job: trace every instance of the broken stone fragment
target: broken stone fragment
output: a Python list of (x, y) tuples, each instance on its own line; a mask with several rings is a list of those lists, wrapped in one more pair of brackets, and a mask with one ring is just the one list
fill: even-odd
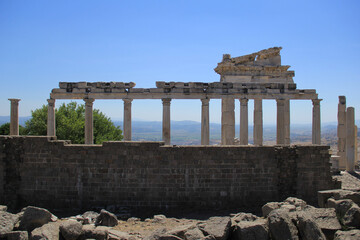
[(115, 214), (109, 212), (103, 209), (102, 209), (99, 216), (97, 217), (95, 222), (95, 226), (106, 226), (113, 227), (118, 225), (118, 220)]
[(56, 221), (57, 217), (51, 213), (46, 209), (30, 206), (29, 206), (21, 210), (23, 213), (21, 219), (20, 218), (19, 230), (25, 230), (29, 232), (30, 232), (36, 228), (40, 227), (47, 223)]

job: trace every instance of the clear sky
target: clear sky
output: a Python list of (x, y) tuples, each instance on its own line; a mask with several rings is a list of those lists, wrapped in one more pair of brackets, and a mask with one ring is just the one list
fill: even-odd
[[(104, 81), (135, 82), (138, 87), (155, 87), (155, 81), (208, 82), (219, 81), (219, 76), (213, 70), (226, 52), (235, 57), (247, 54), (275, 46), (282, 46), (282, 64), (291, 66), (295, 73), (294, 79), (299, 89), (316, 89), (322, 101), (322, 122), (336, 122), (338, 95), (347, 95), (347, 106), (354, 106), (358, 120), (360, 115), (360, 0), (280, 1), (193, 1), (118, 1), (98, 0), (56, 1), (38, 0), (34, 1), (0, 0), (0, 116), (9, 116), (10, 104), (7, 98), (21, 98), (20, 107), (20, 116), (29, 116), (31, 111), (45, 104), (51, 90), (58, 87), (58, 81)], [(201, 100), (172, 100), (171, 120), (191, 120), (200, 121)], [(162, 106), (160, 100), (133, 100), (133, 119), (150, 120), (161, 120)], [(312, 101), (298, 101), (291, 102), (291, 122), (296, 123), (311, 123)], [(123, 104), (121, 100), (97, 100), (93, 105), (115, 120), (123, 117)], [(275, 101), (264, 101), (264, 123), (275, 123), (276, 114)], [(210, 114), (211, 122), (220, 122), (220, 100), (211, 100), (210, 105)], [(236, 101), (236, 119), (239, 124), (239, 102)], [(252, 121), (252, 100), (249, 104), (249, 121)], [(57, 106), (63, 102), (57, 100)]]

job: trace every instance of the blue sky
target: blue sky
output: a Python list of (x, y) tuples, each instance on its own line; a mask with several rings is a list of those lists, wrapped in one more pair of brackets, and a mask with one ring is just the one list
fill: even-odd
[[(336, 121), (338, 96), (347, 95), (347, 105), (355, 107), (357, 116), (360, 116), (359, 72), (360, 66), (360, 0), (339, 1), (156, 1), (52, 1), (38, 0), (32, 1), (0, 0), (0, 116), (9, 115), (10, 109), (8, 98), (21, 98), (20, 107), (20, 116), (29, 116), (31, 111), (45, 104), (51, 90), (58, 87), (58, 81), (110, 81), (135, 82), (138, 87), (155, 87), (155, 81), (210, 82), (219, 81), (219, 76), (213, 70), (221, 60), (224, 53), (229, 53), (233, 56), (240, 56), (275, 46), (282, 46), (282, 64), (291, 66), (295, 73), (294, 79), (299, 89), (316, 89), (322, 101), (322, 122)], [(200, 121), (201, 100), (173, 100), (172, 105), (171, 120), (189, 120)], [(161, 120), (162, 106), (160, 100), (134, 100), (133, 105), (133, 119), (152, 120)], [(311, 123), (312, 101), (292, 101), (291, 106), (291, 122), (296, 123)], [(123, 115), (123, 101), (107, 100), (97, 100), (93, 105), (114, 119), (121, 119)], [(264, 101), (264, 123), (275, 123), (276, 115), (275, 101)], [(212, 122), (220, 122), (221, 102), (213, 99), (210, 103), (210, 117)], [(236, 119), (239, 123), (239, 102), (236, 101)], [(252, 123), (252, 101), (249, 105), (249, 119)], [(56, 101), (58, 105), (65, 101)]]

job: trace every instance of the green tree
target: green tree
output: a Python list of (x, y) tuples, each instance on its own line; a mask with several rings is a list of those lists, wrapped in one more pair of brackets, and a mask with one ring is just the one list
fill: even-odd
[[(85, 109), (84, 104), (78, 104), (75, 102), (70, 102), (68, 105), (63, 104), (55, 111), (56, 133), (57, 138), (63, 140), (71, 140), (75, 144), (84, 143)], [(115, 126), (111, 120), (98, 110), (94, 108), (93, 112), (94, 128), (94, 143), (99, 144), (105, 141), (119, 141), (123, 139), (121, 128)], [(47, 135), (47, 106), (43, 104), (42, 108), (32, 111), (32, 118), (26, 122), (25, 132), (29, 135)]]
[[(2, 124), (0, 127), (0, 135), (9, 135), (10, 133), (10, 123), (4, 123), (6, 124)], [(24, 135), (25, 133), (25, 128), (23, 126), (19, 125), (19, 135)]]

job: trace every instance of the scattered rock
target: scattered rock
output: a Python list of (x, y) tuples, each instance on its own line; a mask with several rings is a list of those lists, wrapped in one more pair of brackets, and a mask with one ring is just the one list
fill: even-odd
[(97, 217), (95, 222), (95, 226), (106, 226), (113, 227), (118, 225), (118, 220), (116, 216), (114, 214), (107, 211), (103, 209), (102, 209), (98, 217)]
[(311, 240), (326, 240), (325, 236), (318, 225), (307, 213), (303, 212), (298, 212), (297, 217), (297, 226), (299, 230), (300, 235), (302, 239)]
[(111, 229), (112, 230), (108, 230), (108, 240), (128, 240), (135, 239), (135, 238), (131, 236), (127, 233)]
[(345, 199), (341, 200), (334, 200), (334, 202), (333, 202), (330, 200), (328, 205), (332, 205), (334, 203), (335, 206), (334, 207), (336, 211), (336, 213), (340, 218), (341, 219), (343, 218), (347, 211), (351, 208), (354, 203), (352, 200), (348, 199)]
[(93, 225), (85, 225), (84, 224), (82, 233), (78, 238), (78, 240), (96, 239), (97, 240), (106, 240), (108, 237), (108, 231), (105, 231), (107, 230), (97, 228)]
[(188, 240), (195, 240), (204, 239), (205, 237), (202, 231), (197, 228), (195, 228), (188, 230), (185, 234), (185, 239)]
[(360, 230), (356, 229), (348, 231), (340, 231), (340, 230), (335, 233), (334, 240), (356, 240), (360, 239)]
[(22, 210), (23, 214), (21, 218), (19, 226), (19, 230), (25, 230), (29, 232), (30, 232), (36, 228), (40, 227), (47, 223), (56, 221), (57, 217), (50, 213), (48, 210), (41, 208), (30, 206), (28, 207), (27, 207)]
[(360, 228), (360, 209), (358, 205), (354, 203), (347, 211), (343, 217), (342, 221), (345, 226), (350, 227)]
[(302, 209), (306, 207), (307, 205), (307, 203), (303, 200), (298, 198), (292, 197), (288, 197), (284, 202), (294, 206), (297, 207), (301, 208)]
[(144, 240), (159, 240), (161, 236), (165, 236), (170, 235), (172, 234), (167, 233), (167, 229), (165, 228), (162, 228), (158, 229), (153, 232), (149, 235), (144, 238)]
[(132, 217), (128, 219), (127, 218), (127, 222), (134, 222), (141, 221), (141, 219), (140, 218)]
[(18, 216), (14, 214), (9, 213), (4, 211), (0, 211), (0, 238), (4, 236), (13, 230), (15, 225), (18, 220)]
[(0, 205), (0, 211), (7, 211), (7, 206), (4, 205)]
[(231, 219), (233, 223), (238, 223), (242, 221), (254, 221), (258, 219), (258, 218), (260, 218), (255, 215), (250, 213), (239, 213), (237, 214), (233, 214)]
[(60, 223), (56, 222), (48, 222), (50, 223), (45, 224), (40, 227), (34, 229), (31, 233), (31, 239), (34, 240), (45, 240), (43, 239), (50, 240), (59, 240), (60, 235), (59, 228)]
[(271, 232), (272, 239), (276, 240), (289, 239), (295, 240), (299, 239), (297, 235), (298, 235), (298, 231), (295, 225), (293, 224), (287, 211), (283, 209), (278, 209), (271, 211), (268, 217), (268, 223), (270, 234)]
[(82, 215), (83, 220), (83, 224), (94, 224), (96, 220), (96, 219), (100, 214), (96, 212), (92, 211), (88, 211), (83, 214)]
[(270, 203), (266, 203), (262, 208), (262, 211), (263, 217), (267, 217), (271, 211), (276, 210), (274, 209), (279, 209), (281, 205), (281, 203), (277, 202), (268, 202)]
[(66, 239), (64, 240), (76, 240), (82, 233), (82, 225), (80, 222), (72, 220), (69, 220), (62, 222), (60, 226), (60, 231), (61, 235)]
[(185, 238), (185, 233), (191, 229), (196, 228), (196, 225), (192, 224), (188, 225), (186, 225), (174, 228), (167, 232), (165, 233), (168, 235), (173, 235), (183, 239)]
[(154, 215), (153, 220), (155, 222), (161, 222), (165, 220), (166, 218), (166, 216), (164, 215)]
[(228, 238), (230, 231), (231, 224), (231, 220), (230, 217), (212, 217), (205, 221), (205, 222), (198, 225), (199, 229), (207, 236), (209, 235), (214, 237), (217, 240), (225, 240)]
[(242, 221), (235, 225), (234, 230), (232, 234), (233, 239), (246, 240), (268, 240), (269, 238), (267, 223), (266, 219), (258, 219), (254, 221)]
[(26, 231), (14, 231), (6, 234), (7, 240), (28, 240), (28, 232)]

